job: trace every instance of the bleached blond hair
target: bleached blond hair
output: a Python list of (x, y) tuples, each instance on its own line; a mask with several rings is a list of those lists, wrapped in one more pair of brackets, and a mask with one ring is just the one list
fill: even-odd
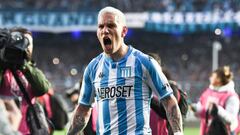
[(126, 25), (126, 18), (123, 12), (118, 9), (117, 9), (113, 7), (107, 6), (109, 7), (106, 7), (100, 10), (98, 14), (98, 21), (102, 15), (106, 13), (110, 13), (114, 15), (115, 15), (117, 20), (116, 21), (123, 24), (125, 27)]

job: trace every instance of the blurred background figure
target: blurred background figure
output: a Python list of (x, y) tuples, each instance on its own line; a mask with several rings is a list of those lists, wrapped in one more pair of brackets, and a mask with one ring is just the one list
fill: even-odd
[(13, 100), (4, 100), (0, 98), (0, 134), (3, 135), (21, 135), (21, 134), (18, 130), (22, 117), (22, 116), (21, 112), (16, 104)]
[(54, 129), (51, 129), (51, 134), (53, 134), (54, 130), (63, 130), (65, 127), (69, 119), (68, 116), (67, 111), (67, 107), (65, 101), (61, 95), (57, 94), (55, 94), (53, 89), (49, 89), (49, 91), (43, 95), (39, 97), (37, 97), (37, 101), (43, 106), (46, 116), (51, 120), (51, 124), (53, 125)]
[(192, 104), (191, 107), (197, 116), (201, 119), (200, 132), (201, 135), (227, 135), (232, 134), (230, 135), (235, 135), (235, 129), (237, 128), (238, 124), (239, 103), (239, 99), (238, 96), (235, 91), (233, 79), (233, 74), (229, 66), (225, 66), (219, 68), (212, 72), (209, 79), (210, 80), (210, 84), (208, 88), (202, 93), (199, 102), (196, 104)]
[[(82, 83), (82, 79), (79, 80), (81, 81), (79, 81), (71, 88), (66, 91), (66, 95), (67, 97), (71, 102), (70, 112), (69, 116), (71, 119), (74, 111), (74, 110), (78, 104), (78, 100), (79, 96)], [(82, 134), (87, 135), (96, 135), (96, 129), (97, 115), (96, 106), (95, 104), (92, 110), (92, 113), (89, 120), (87, 125), (84, 130)]]
[[(166, 112), (161, 102), (157, 99), (156, 95), (153, 94), (153, 96), (151, 100), (151, 104), (150, 121), (150, 126), (152, 130), (152, 134), (155, 135), (173, 135), (173, 132), (168, 121), (166, 116)], [(188, 111), (187, 94), (182, 90), (180, 88), (179, 84), (171, 78), (170, 73), (164, 67), (161, 61), (161, 60), (160, 56), (156, 53), (148, 53), (148, 55), (155, 59), (158, 62), (162, 69), (162, 71), (165, 75), (166, 76), (173, 91), (173, 94), (176, 98), (178, 102), (178, 105), (180, 109), (183, 121), (183, 126), (184, 124), (184, 120), (186, 117)]]
[(66, 91), (66, 96), (71, 102), (72, 109), (70, 110), (74, 110), (74, 109), (76, 106), (78, 102), (79, 93), (81, 86), (82, 79), (81, 81), (80, 79), (80, 81), (76, 83), (73, 87), (67, 90)]

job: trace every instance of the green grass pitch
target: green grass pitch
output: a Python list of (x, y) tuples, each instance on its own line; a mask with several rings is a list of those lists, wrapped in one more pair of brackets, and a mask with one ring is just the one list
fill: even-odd
[[(199, 135), (199, 128), (190, 128), (186, 127), (184, 130), (184, 135)], [(56, 131), (55, 130), (54, 135), (65, 135), (66, 134), (64, 130), (62, 131)]]

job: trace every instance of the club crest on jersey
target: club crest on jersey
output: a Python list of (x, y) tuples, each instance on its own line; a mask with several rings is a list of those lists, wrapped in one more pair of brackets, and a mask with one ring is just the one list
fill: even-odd
[(125, 77), (130, 77), (131, 75), (131, 67), (129, 66), (130, 67), (126, 67), (120, 68), (121, 76), (122, 77), (127, 78)]

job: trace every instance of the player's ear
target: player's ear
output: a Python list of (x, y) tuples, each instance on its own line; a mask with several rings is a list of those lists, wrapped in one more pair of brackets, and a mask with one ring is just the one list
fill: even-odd
[(128, 29), (126, 26), (123, 26), (123, 28), (121, 36), (124, 37), (127, 35)]

